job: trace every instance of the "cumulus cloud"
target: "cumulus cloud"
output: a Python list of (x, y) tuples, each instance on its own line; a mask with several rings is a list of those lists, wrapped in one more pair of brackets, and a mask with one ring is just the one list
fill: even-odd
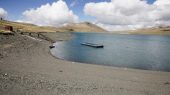
[(7, 15), (7, 11), (6, 11), (2, 8), (0, 8), (0, 18), (5, 18)]
[(35, 9), (33, 9), (27, 10), (23, 12), (24, 19), (23, 20), (19, 20), (21, 21), (33, 23), (39, 25), (45, 25), (58, 26), (68, 23), (77, 22), (78, 20), (78, 16), (77, 16), (70, 10), (69, 9), (66, 3), (62, 0), (58, 0), (58, 1), (51, 3), (53, 4), (48, 4), (48, 3), (39, 7)]
[(90, 3), (85, 4), (84, 11), (86, 15), (89, 15), (95, 17), (97, 22), (96, 21), (97, 25), (98, 25), (106, 29), (111, 31), (116, 30), (137, 29), (135, 28), (151, 27), (157, 25), (159, 25), (170, 24), (170, 0), (158, 0), (156, 1), (152, 4), (148, 4), (146, 0), (112, 0), (109, 2)]

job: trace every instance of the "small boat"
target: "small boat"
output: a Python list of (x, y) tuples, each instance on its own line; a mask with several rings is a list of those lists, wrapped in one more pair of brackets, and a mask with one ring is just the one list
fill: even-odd
[(81, 43), (81, 45), (83, 45), (96, 48), (103, 48), (105, 46), (103, 45), (96, 44), (90, 43)]
[(48, 47), (51, 49), (56, 47), (52, 45)]

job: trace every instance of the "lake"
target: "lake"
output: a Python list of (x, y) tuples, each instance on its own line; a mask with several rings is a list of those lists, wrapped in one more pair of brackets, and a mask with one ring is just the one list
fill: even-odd
[[(142, 69), (147, 70), (166, 71), (170, 71), (170, 36), (166, 36), (148, 35), (127, 35), (119, 34), (99, 33), (73, 33), (73, 37), (71, 40), (62, 42), (56, 42), (54, 45), (56, 46), (51, 51), (52, 54), (58, 58), (67, 60), (72, 61), (91, 64), (95, 64), (102, 65), (118, 67), (127, 68)], [(87, 46), (82, 45), (80, 44), (85, 42), (87, 42), (104, 45), (104, 48), (94, 48)]]

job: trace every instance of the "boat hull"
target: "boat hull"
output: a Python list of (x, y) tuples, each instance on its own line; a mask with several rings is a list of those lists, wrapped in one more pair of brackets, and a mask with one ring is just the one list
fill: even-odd
[(81, 45), (83, 45), (95, 48), (104, 48), (104, 45), (95, 44), (91, 43), (81, 43)]

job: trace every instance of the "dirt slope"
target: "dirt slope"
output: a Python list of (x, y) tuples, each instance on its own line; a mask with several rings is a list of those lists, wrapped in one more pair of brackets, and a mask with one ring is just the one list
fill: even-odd
[(14, 30), (19, 30), (25, 32), (74, 32), (72, 31), (77, 32), (103, 32), (107, 31), (93, 24), (87, 22), (83, 23), (76, 23), (68, 24), (65, 26), (60, 27), (56, 28), (58, 27), (44, 26), (39, 26), (32, 24), (27, 23), (11, 22), (13, 21), (0, 20), (0, 30), (2, 30), (2, 27), (7, 26), (5, 25), (13, 26)]

